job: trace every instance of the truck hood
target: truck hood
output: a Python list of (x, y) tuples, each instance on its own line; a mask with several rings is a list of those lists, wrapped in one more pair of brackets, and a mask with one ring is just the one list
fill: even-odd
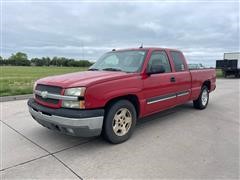
[(85, 72), (80, 72), (65, 74), (63, 75), (51, 76), (44, 78), (38, 80), (37, 83), (40, 84), (50, 85), (55, 86), (59, 86), (63, 88), (77, 87), (84, 86), (90, 86), (91, 84), (95, 84), (107, 81), (115, 80), (116, 79), (120, 79), (136, 75), (135, 73), (118, 72), (106, 71), (83, 71)]

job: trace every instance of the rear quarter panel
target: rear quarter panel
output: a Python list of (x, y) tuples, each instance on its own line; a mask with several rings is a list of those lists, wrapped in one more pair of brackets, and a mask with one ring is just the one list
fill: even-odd
[(204, 82), (209, 80), (211, 84), (211, 85), (210, 91), (213, 91), (216, 87), (216, 73), (215, 69), (200, 69), (196, 70), (190, 70), (191, 75), (192, 79), (192, 90), (191, 99), (195, 100), (196, 99), (197, 99), (201, 91), (201, 88)]

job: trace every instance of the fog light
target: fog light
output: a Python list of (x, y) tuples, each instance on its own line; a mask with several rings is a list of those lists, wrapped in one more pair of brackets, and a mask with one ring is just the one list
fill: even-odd
[(71, 108), (80, 108), (79, 105), (79, 101), (71, 101), (66, 100), (62, 101), (62, 107)]
[(63, 100), (62, 103), (62, 107), (68, 108), (83, 109), (85, 108), (85, 101), (84, 100), (76, 101)]

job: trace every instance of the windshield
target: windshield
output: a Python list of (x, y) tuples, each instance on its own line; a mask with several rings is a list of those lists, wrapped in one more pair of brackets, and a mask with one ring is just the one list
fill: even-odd
[(124, 51), (115, 51), (109, 52), (105, 54), (93, 65), (88, 69), (91, 70), (97, 70), (116, 71), (132, 72), (136, 72), (140, 71), (141, 68), (145, 57), (146, 51), (144, 50), (128, 50)]

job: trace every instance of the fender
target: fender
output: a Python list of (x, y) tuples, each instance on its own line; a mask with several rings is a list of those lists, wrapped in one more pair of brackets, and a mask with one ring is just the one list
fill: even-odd
[(104, 106), (106, 106), (108, 102), (112, 101), (111, 100), (119, 98), (124, 97), (131, 95), (136, 96), (138, 101), (139, 107), (139, 117), (142, 117), (144, 113), (144, 109), (145, 107), (146, 101), (143, 96), (142, 91), (142, 89), (136, 88), (128, 88), (130, 89), (119, 90), (111, 92), (110, 92), (105, 96), (106, 98), (104, 102)]
[(87, 88), (86, 92), (85, 103), (86, 101), (85, 107), (89, 109), (97, 108), (101, 108), (105, 106), (109, 101), (115, 98), (132, 94), (137, 96), (139, 100), (142, 99), (141, 93), (142, 91), (143, 83), (140, 77), (138, 76), (129, 77), (131, 78), (105, 82), (107, 83), (98, 84), (91, 86)]
[(131, 88), (127, 89), (122, 89), (110, 92), (105, 95), (105, 103), (104, 103), (106, 106), (107, 102), (109, 102), (111, 100), (122, 96), (133, 95), (137, 96), (137, 97), (140, 102), (140, 96), (139, 98), (141, 90), (142, 89), (134, 88)]

